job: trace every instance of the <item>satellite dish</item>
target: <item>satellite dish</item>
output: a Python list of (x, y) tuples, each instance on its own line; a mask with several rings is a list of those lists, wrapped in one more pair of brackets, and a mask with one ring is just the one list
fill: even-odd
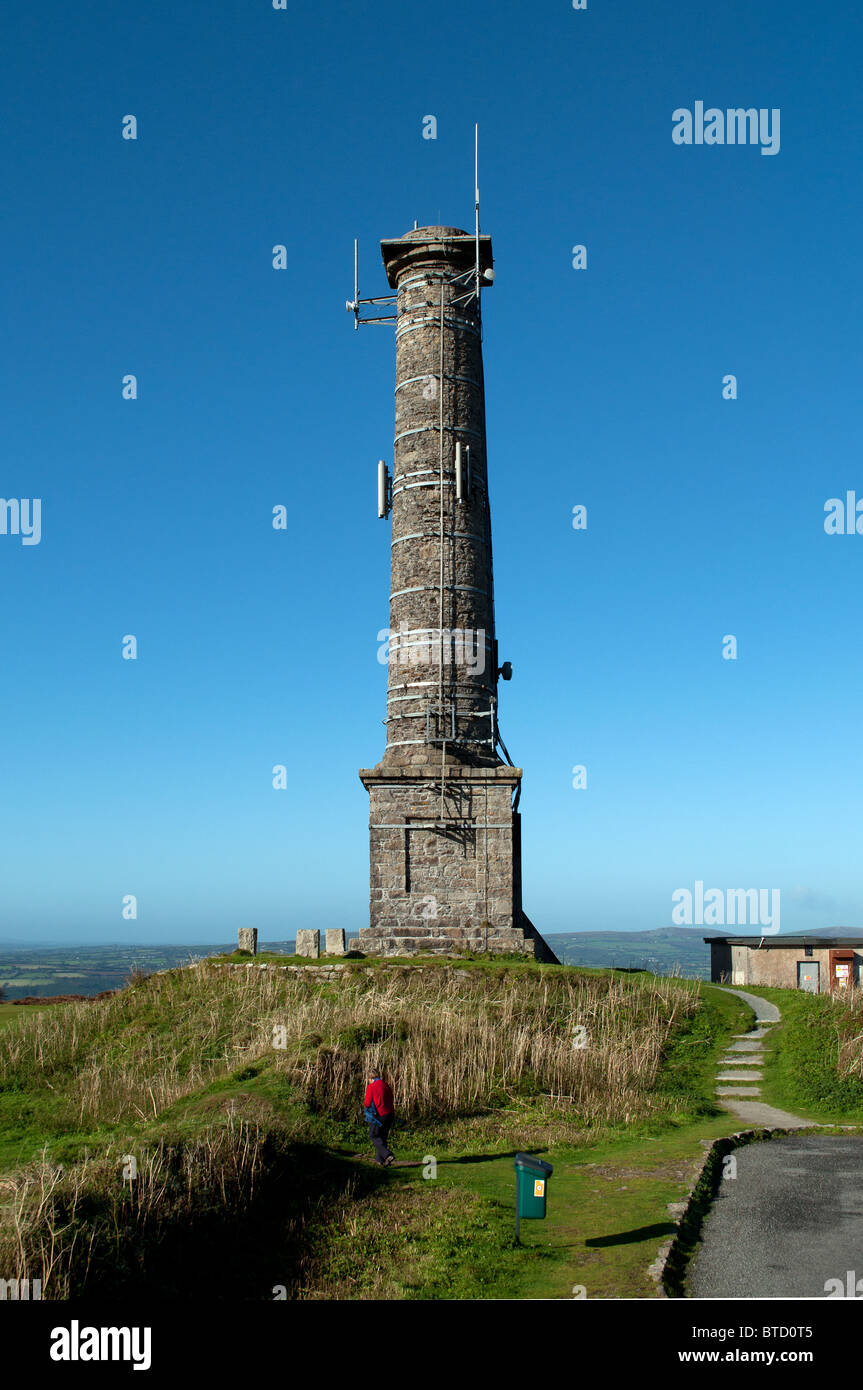
[(490, 282), (494, 281), (495, 277), (495, 271), (490, 268), (486, 268), (483, 273), (483, 278)]

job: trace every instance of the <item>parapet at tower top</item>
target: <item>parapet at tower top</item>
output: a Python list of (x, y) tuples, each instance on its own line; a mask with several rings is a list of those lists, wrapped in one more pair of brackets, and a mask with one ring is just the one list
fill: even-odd
[[(445, 260), (461, 271), (469, 270), (476, 262), (476, 236), (459, 228), (448, 226), (433, 225), (419, 228), (413, 228), (398, 239), (386, 239), (381, 242), (381, 251), (389, 285), (397, 289), (399, 277), (406, 269)], [(479, 235), (480, 273), (492, 270), (493, 259), (490, 235)], [(485, 287), (492, 283), (493, 276), (484, 276)]]
[(474, 235), (462, 229), (452, 226), (430, 225), (422, 227), (416, 227), (405, 233), (401, 240), (412, 239), (416, 240), (449, 238), (470, 236)]

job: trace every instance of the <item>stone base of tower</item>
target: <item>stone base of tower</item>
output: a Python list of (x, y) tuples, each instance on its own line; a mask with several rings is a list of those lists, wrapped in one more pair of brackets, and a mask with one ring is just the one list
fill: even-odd
[(370, 927), (361, 929), (358, 937), (350, 939), (349, 949), (370, 956), (397, 957), (416, 955), (434, 955), (457, 956), (466, 952), (497, 954), (518, 953), (543, 963), (560, 964), (559, 960), (533, 926), (524, 918), (526, 926), (512, 931), (475, 929), (445, 928), (439, 931), (407, 928), (381, 932)]
[(359, 772), (370, 797), (370, 923), (350, 945), (368, 955), (395, 956), (430, 953), (452, 955), (462, 952), (517, 953), (550, 963), (559, 962), (522, 910), (520, 817), (512, 808), (513, 795), (521, 777), (521, 768), (446, 764), (442, 790), (431, 767), (382, 764)]

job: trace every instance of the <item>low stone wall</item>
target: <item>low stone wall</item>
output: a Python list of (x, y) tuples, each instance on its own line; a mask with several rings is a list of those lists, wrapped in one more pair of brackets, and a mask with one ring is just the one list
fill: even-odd
[(402, 971), (444, 970), (456, 976), (468, 977), (471, 971), (445, 965), (432, 965), (426, 962), (419, 964), (398, 964), (371, 966), (342, 963), (325, 963), (313, 965), (280, 965), (276, 963), (261, 963), (213, 962), (199, 961), (192, 964), (191, 968), (203, 968), (207, 966), (214, 969), (265, 971), (269, 969), (291, 975), (318, 980), (335, 980), (347, 972), (369, 975)]

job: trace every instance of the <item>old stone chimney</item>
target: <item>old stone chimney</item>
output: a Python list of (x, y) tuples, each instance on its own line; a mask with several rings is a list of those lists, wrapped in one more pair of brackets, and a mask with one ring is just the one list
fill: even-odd
[(483, 374), (480, 291), (493, 281), (491, 240), (450, 227), (432, 225), (381, 243), (388, 283), (396, 292), (395, 436), (391, 479), (381, 464), (380, 512), (392, 514), (392, 533), (386, 748), (379, 764), (358, 774), (370, 795), (370, 924), (351, 945), (369, 954), (451, 953), (459, 949), (520, 953), (557, 961), (522, 911), (520, 821), (517, 809), (521, 772), (498, 754), (498, 655), (495, 627)]

